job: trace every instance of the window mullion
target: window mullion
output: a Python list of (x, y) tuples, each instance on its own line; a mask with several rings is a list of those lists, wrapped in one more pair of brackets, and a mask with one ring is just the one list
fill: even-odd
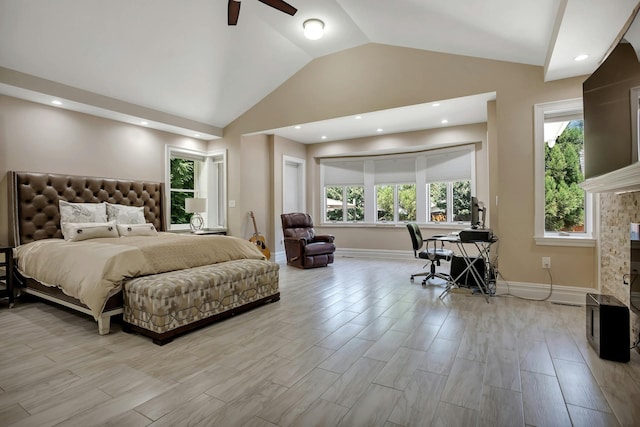
[(448, 181), (447, 186), (447, 222), (452, 223), (453, 221), (453, 183)]
[(343, 222), (347, 222), (348, 218), (348, 214), (347, 209), (348, 211), (347, 191), (347, 186), (343, 186), (342, 188), (343, 198), (342, 196), (343, 212)]

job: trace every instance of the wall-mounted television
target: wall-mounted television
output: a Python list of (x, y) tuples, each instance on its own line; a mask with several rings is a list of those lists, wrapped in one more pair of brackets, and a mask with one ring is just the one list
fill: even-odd
[(632, 223), (630, 229), (630, 241), (631, 245), (630, 250), (630, 277), (629, 281), (630, 295), (630, 309), (636, 313), (640, 313), (640, 223)]

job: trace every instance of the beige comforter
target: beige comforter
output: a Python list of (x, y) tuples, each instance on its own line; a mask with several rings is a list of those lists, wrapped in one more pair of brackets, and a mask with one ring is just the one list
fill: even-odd
[(264, 259), (263, 255), (252, 242), (233, 237), (215, 235), (199, 236), (183, 235), (168, 233), (160, 233), (156, 236), (147, 236), (95, 239), (76, 242), (70, 242), (60, 239), (46, 239), (19, 246), (14, 251), (18, 268), (24, 276), (33, 278), (48, 286), (58, 286), (68, 295), (78, 299), (89, 307), (96, 320), (102, 312), (107, 299), (119, 291), (124, 281), (130, 278), (212, 264), (238, 259)]

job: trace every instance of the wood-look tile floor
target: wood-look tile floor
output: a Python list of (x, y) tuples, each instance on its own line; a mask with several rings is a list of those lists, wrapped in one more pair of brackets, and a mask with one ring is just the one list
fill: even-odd
[(164, 347), (155, 346), (148, 338), (124, 333), (116, 322), (108, 336), (98, 336), (96, 324), (87, 317), (35, 301), (21, 301), (12, 309), (0, 305), (0, 425), (5, 426), (284, 426), (640, 426), (640, 355), (633, 351), (630, 364), (601, 361), (585, 340), (585, 308), (493, 296), (488, 304), (482, 297), (452, 294), (440, 301), (441, 287), (409, 282), (409, 275), (422, 269), (421, 262), (338, 258), (327, 268), (302, 270), (281, 266), (281, 300), (179, 338)]

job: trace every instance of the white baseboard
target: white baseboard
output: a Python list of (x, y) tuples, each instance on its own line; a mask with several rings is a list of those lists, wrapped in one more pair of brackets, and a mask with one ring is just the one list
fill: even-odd
[[(512, 296), (539, 300), (546, 298), (549, 293), (550, 285), (545, 284), (518, 282), (508, 282), (503, 280), (497, 282), (497, 295), (511, 294)], [(386, 259), (403, 260), (409, 260), (413, 258), (412, 251), (392, 250), (362, 249), (336, 248), (335, 257), (354, 258)], [(554, 285), (548, 301), (561, 304), (579, 305), (581, 306), (585, 305), (586, 297), (586, 293), (599, 293), (596, 289), (590, 288)], [(284, 251), (275, 252), (275, 262), (282, 263), (286, 263), (286, 256)]]
[[(546, 298), (549, 293), (550, 285), (546, 284), (498, 281), (496, 294), (505, 294), (509, 293), (514, 296), (519, 297), (540, 300)], [(391, 259), (406, 260), (414, 258), (412, 251), (390, 250), (360, 249), (337, 248), (334, 256), (338, 257), (367, 258), (382, 259)], [(587, 293), (599, 293), (596, 289), (590, 288), (554, 285), (548, 301), (561, 304), (579, 305), (581, 306), (585, 305)], [(282, 256), (286, 263), (284, 252), (282, 252)]]
[(367, 249), (350, 249), (336, 248), (335, 257), (367, 258), (380, 259), (386, 259), (409, 260), (414, 258), (413, 251), (389, 250)]
[[(550, 288), (549, 284), (498, 281), (496, 294), (501, 295), (509, 293), (513, 296), (539, 300), (546, 298), (549, 294)], [(596, 289), (590, 288), (553, 285), (551, 296), (549, 296), (548, 301), (561, 304), (579, 305), (582, 306), (586, 304), (586, 293), (599, 293)]]
[[(365, 249), (347, 249), (337, 248), (334, 257), (357, 258), (387, 259), (406, 260), (413, 259), (414, 256), (412, 251), (387, 250)], [(278, 263), (286, 263), (286, 255), (284, 251), (280, 251), (272, 254), (272, 260)]]

